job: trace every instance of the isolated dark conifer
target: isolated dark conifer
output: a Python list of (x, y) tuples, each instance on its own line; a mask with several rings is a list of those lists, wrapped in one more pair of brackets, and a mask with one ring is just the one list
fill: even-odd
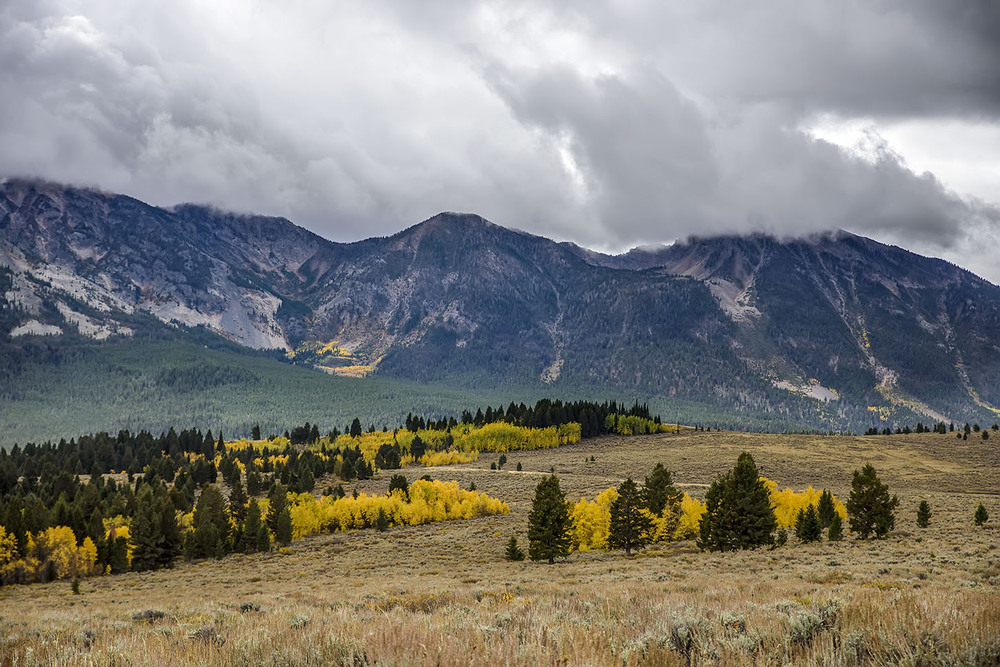
[(525, 557), (524, 553), (518, 545), (516, 537), (512, 535), (507, 544), (505, 552), (505, 558), (510, 561), (523, 561)]
[(917, 515), (917, 523), (918, 527), (924, 528), (928, 527), (930, 522), (931, 512), (928, 502), (926, 500), (922, 500), (918, 506)]
[(528, 519), (529, 556), (534, 560), (547, 560), (551, 564), (555, 562), (555, 558), (560, 556), (564, 557), (569, 554), (571, 543), (570, 537), (571, 521), (564, 494), (560, 488), (558, 479), (554, 474), (542, 478), (536, 488), (534, 501)]
[(652, 521), (648, 514), (643, 512), (644, 506), (643, 497), (634, 481), (630, 477), (617, 488), (618, 496), (610, 505), (610, 526), (608, 543), (611, 548), (620, 548), (624, 549), (626, 556), (630, 556), (633, 549), (638, 551), (649, 543), (652, 526)]
[(980, 526), (986, 523), (989, 519), (989, 514), (987, 510), (981, 502), (975, 511), (974, 518), (975, 525)]
[(852, 490), (846, 505), (851, 531), (863, 539), (873, 536), (877, 539), (883, 539), (895, 526), (894, 510), (899, 504), (898, 498), (889, 494), (888, 487), (879, 480), (876, 470), (871, 464), (867, 464), (859, 471), (855, 470), (852, 481)]
[(712, 551), (725, 551), (754, 548), (772, 543), (777, 522), (770, 500), (769, 490), (761, 479), (752, 457), (749, 453), (743, 452), (732, 470), (718, 477), (711, 485), (706, 494), (706, 510), (702, 517), (699, 529), (700, 535), (698, 542), (700, 548)]

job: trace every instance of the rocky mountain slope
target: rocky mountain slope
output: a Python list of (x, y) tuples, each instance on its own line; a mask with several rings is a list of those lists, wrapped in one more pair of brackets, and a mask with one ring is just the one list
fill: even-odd
[(197, 206), (157, 209), (130, 198), (34, 181), (8, 180), (0, 188), (0, 319), (8, 355), (22, 341), (80, 335), (120, 342), (135, 334), (134, 317), (149, 314), (166, 325), (202, 326), (246, 347), (282, 349), (295, 362), (343, 375), (376, 375), (462, 387), (549, 387), (566, 392), (615, 392), (720, 405), (747, 415), (776, 414), (814, 427), (853, 428), (922, 420), (993, 420), (1000, 397), (1000, 289), (957, 267), (845, 233), (785, 241), (762, 236), (703, 239), (611, 257), (494, 225), (475, 215), (443, 213), (393, 236), (345, 244), (331, 243), (283, 219), (235, 215)]

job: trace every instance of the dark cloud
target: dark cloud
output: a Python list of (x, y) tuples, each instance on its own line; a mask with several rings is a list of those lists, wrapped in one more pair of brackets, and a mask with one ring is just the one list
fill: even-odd
[(768, 3), (698, 2), (447, 2), (290, 0), (280, 6), (261, 0), (153, 0), (107, 3), (96, 0), (9, 0), (0, 11), (0, 172), (102, 186), (163, 205), (195, 200), (237, 210), (284, 215), (338, 241), (390, 233), (442, 210), (473, 210), (499, 223), (607, 250), (671, 240), (691, 234), (761, 230), (790, 235), (840, 227), (966, 262), (995, 280), (998, 270), (969, 257), (969, 251), (996, 239), (1000, 216), (995, 206), (952, 191), (932, 174), (917, 175), (874, 130), (856, 151), (814, 139), (807, 129), (824, 118), (868, 118), (874, 126), (903, 120), (997, 123), (1000, 98), (1000, 4), (989, 2), (774, 0)]

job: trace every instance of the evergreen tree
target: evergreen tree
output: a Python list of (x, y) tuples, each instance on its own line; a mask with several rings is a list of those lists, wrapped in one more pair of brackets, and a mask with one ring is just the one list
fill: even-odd
[(612, 503), (610, 507), (610, 528), (608, 543), (611, 548), (624, 548), (626, 556), (630, 556), (633, 549), (639, 550), (648, 544), (653, 525), (650, 517), (642, 511), (644, 507), (642, 495), (633, 479), (629, 478), (618, 487), (618, 496)]
[(257, 538), (262, 526), (262, 519), (259, 505), (256, 498), (251, 498), (248, 503), (245, 509), (245, 514), (240, 533), (240, 541), (236, 546), (236, 550), (243, 553), (252, 553), (257, 551)]
[(870, 464), (866, 464), (860, 471), (854, 470), (851, 493), (846, 505), (849, 519), (850, 530), (862, 539), (868, 539), (871, 535), (878, 539), (884, 538), (895, 526), (894, 509), (899, 505), (898, 497), (889, 495), (888, 487), (879, 480), (875, 468)]
[(351, 437), (354, 438), (360, 437), (362, 434), (362, 427), (359, 418), (354, 418), (350, 425), (349, 432)]
[(816, 508), (821, 528), (828, 528), (836, 512), (834, 500), (832, 493), (824, 489), (820, 497)]
[(375, 524), (375, 528), (380, 532), (384, 532), (388, 530), (389, 526), (389, 520), (383, 508), (380, 507), (377, 514)]
[(261, 434), (259, 425), (254, 425), (252, 428), (251, 439), (256, 441), (261, 439)]
[(702, 517), (699, 529), (700, 537), (698, 544), (700, 548), (715, 551), (725, 551), (754, 548), (772, 543), (777, 522), (770, 500), (770, 494), (764, 482), (760, 480), (757, 468), (750, 454), (743, 452), (732, 470), (718, 477), (711, 485), (706, 494), (706, 512)]
[(388, 489), (388, 493), (391, 495), (394, 490), (400, 490), (405, 497), (408, 497), (408, 482), (405, 476), (400, 474), (394, 474), (390, 480)]
[(646, 506), (653, 515), (661, 516), (668, 507), (673, 510), (680, 505), (682, 496), (673, 483), (671, 474), (661, 463), (657, 463), (650, 475), (645, 478), (644, 493), (646, 501)]
[(509, 561), (523, 561), (525, 557), (524, 553), (518, 545), (516, 537), (512, 535), (509, 540), (505, 552), (505, 558)]
[(980, 503), (976, 510), (974, 515), (974, 519), (975, 525), (980, 526), (986, 523), (989, 519), (989, 514), (987, 510), (984, 505)]
[(796, 536), (799, 541), (805, 543), (819, 541), (823, 535), (818, 513), (814, 505), (809, 504), (807, 508), (799, 510), (796, 523)]
[(239, 478), (236, 478), (231, 487), (229, 499), (229, 510), (233, 518), (238, 524), (242, 524), (246, 516), (246, 506), (248, 499), (247, 495)]
[(413, 457), (415, 462), (419, 462), (426, 452), (426, 446), (422, 439), (417, 435), (415, 435), (410, 444), (410, 452)]
[(274, 532), (274, 538), (277, 543), (284, 545), (288, 545), (292, 541), (293, 529), (290, 511), (290, 507), (286, 505), (277, 516), (276, 523), (276, 528)]
[(180, 552), (181, 538), (173, 505), (170, 501), (165, 488), (161, 486), (155, 493), (150, 486), (143, 484), (137, 497), (130, 527), (132, 548), (132, 569), (139, 571), (156, 569), (169, 566)]
[(536, 487), (535, 496), (528, 520), (529, 557), (533, 560), (547, 559), (550, 564), (554, 563), (557, 556), (565, 557), (569, 554), (571, 543), (570, 537), (571, 521), (567, 505), (557, 477), (553, 474), (542, 479)]
[(280, 484), (275, 484), (268, 496), (269, 504), (266, 520), (267, 526), (275, 536), (276, 541), (278, 540), (277, 536), (278, 528), (278, 518), (282, 511), (287, 508), (287, 490)]
[(188, 536), (187, 551), (188, 558), (201, 558), (205, 557), (220, 558), (225, 554), (227, 541), (229, 537), (229, 523), (224, 501), (220, 491), (215, 485), (209, 485), (202, 491), (195, 508), (193, 518), (193, 532)]
[(358, 480), (365, 480), (370, 479), (373, 475), (373, 471), (371, 465), (363, 458), (358, 458), (355, 468), (355, 474)]
[(918, 506), (917, 515), (917, 523), (918, 527), (924, 528), (928, 527), (930, 522), (931, 512), (928, 502), (926, 500), (922, 500)]
[(839, 513), (835, 513), (831, 521), (828, 532), (828, 541), (840, 541), (843, 537), (843, 524), (842, 519)]

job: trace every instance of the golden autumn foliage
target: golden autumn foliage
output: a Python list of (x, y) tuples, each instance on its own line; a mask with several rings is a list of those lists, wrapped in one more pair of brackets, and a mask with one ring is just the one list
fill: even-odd
[[(572, 539), (573, 548), (580, 551), (601, 550), (608, 550), (608, 538), (610, 531), (610, 509), (618, 494), (615, 487), (611, 487), (600, 493), (593, 502), (583, 498), (571, 507), (570, 514), (573, 522)], [(677, 515), (670, 514), (670, 510), (665, 510), (663, 516), (656, 516), (643, 509), (650, 517), (653, 525), (651, 541), (658, 542), (694, 538), (697, 534), (700, 520), (705, 508), (703, 504), (685, 493), (682, 498)]]
[(656, 433), (667, 430), (664, 426), (652, 420), (636, 416), (627, 415), (609, 414), (605, 420), (605, 427), (611, 432), (621, 435), (629, 436), (643, 434)]
[(337, 499), (327, 496), (318, 499), (307, 493), (289, 495), (289, 501), (294, 540), (312, 534), (367, 528), (375, 525), (381, 511), (392, 525), (415, 525), (480, 516), (509, 513), (509, 507), (506, 503), (478, 492), (464, 490), (455, 482), (417, 480), (410, 485), (408, 497), (398, 490), (389, 495), (370, 496), (362, 493), (356, 499), (349, 496)]
[[(473, 462), (478, 460), (479, 451), (465, 452), (454, 450), (446, 450), (448, 451), (430, 452), (421, 457), (419, 463), (426, 467), (449, 465)], [(407, 463), (404, 456), (403, 465)], [(413, 457), (408, 457), (411, 462)]]
[(57, 526), (48, 528), (35, 534), (28, 533), (24, 557), (16, 560), (12, 559), (13, 551), (11, 541), (4, 528), (0, 526), (0, 549), (6, 553), (6, 557), (0, 555), (0, 582), (21, 582), (44, 581), (50, 577), (59, 579), (71, 577), (83, 577), (96, 574), (97, 548), (89, 536), (79, 546), (71, 528), (64, 526)]
[[(794, 527), (797, 513), (810, 505), (817, 506), (823, 490), (816, 490), (811, 486), (802, 492), (796, 492), (787, 487), (779, 492), (777, 483), (766, 478), (762, 478), (770, 493), (772, 503), (779, 527), (788, 529)], [(846, 506), (834, 497), (834, 505), (836, 512), (840, 515), (842, 520), (847, 520)]]
[[(580, 424), (572, 423), (542, 428), (528, 428), (502, 422), (495, 422), (479, 427), (468, 424), (460, 424), (448, 430), (420, 429), (416, 433), (406, 430), (364, 433), (356, 437), (345, 434), (338, 436), (332, 444), (333, 448), (339, 450), (358, 447), (368, 464), (374, 463), (379, 448), (385, 444), (398, 445), (402, 452), (404, 466), (414, 437), (419, 436), (429, 453), (444, 453), (454, 450), (461, 453), (471, 454), (483, 451), (500, 452), (554, 448), (563, 445), (579, 442), (581, 435)], [(463, 463), (476, 460), (475, 458), (456, 459), (449, 463)], [(448, 463), (424, 463), (423, 457), (419, 463), (426, 465), (444, 465)], [(317, 448), (328, 443), (322, 438)]]
[(571, 537), (573, 548), (579, 551), (604, 550), (608, 549), (608, 538), (610, 531), (610, 506), (618, 496), (616, 487), (611, 487), (600, 493), (593, 502), (583, 498), (572, 507), (570, 512), (573, 528)]

